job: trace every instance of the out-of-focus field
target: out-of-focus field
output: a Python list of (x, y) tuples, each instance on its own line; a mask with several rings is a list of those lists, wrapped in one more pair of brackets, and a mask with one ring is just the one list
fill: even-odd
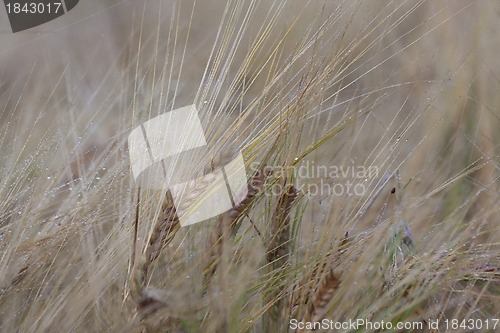
[[(445, 319), (473, 320), (484, 327), (458, 327), (457, 332), (488, 332), (500, 314), (499, 180), (500, 106), (500, 1), (452, 1), (156, 1), (86, 0), (58, 19), (22, 32), (12, 34), (3, 6), (0, 13), (0, 328), (1, 332), (293, 332), (289, 320), (316, 321), (325, 318), (340, 322), (358, 318), (380, 321), (421, 323), (427, 332), (429, 322), (440, 318), (442, 332)], [(167, 193), (136, 188), (130, 169), (126, 137), (138, 125), (166, 111), (196, 103), (213, 154), (242, 150), (247, 161), (257, 160), (275, 168), (316, 170), (320, 166), (350, 171), (372, 166), (378, 171), (373, 177), (341, 176), (281, 177), (271, 174), (259, 192), (233, 220), (238, 227), (234, 233), (222, 233), (227, 215), (185, 228), (161, 230)], [(360, 195), (336, 194), (326, 189), (312, 194), (309, 186), (294, 199), (288, 193), (271, 193), (271, 187), (321, 183), (345, 185), (348, 181), (365, 189)], [(148, 257), (149, 249), (159, 247), (159, 257)]]

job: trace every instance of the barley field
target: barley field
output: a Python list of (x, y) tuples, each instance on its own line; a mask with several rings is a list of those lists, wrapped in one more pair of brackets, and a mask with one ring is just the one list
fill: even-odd
[[(4, 7), (0, 7), (0, 332), (10, 332), (372, 332), (500, 332), (500, 38), (500, 4), (497, 0), (465, 1), (432, 0), (140, 0), (83, 0), (59, 19), (13, 34)], [(241, 199), (225, 212), (200, 223), (181, 227), (179, 209), (169, 188), (152, 189), (139, 184), (132, 174), (128, 138), (133, 129), (160, 115), (194, 103), (206, 138), (206, 163), (198, 163), (200, 151), (185, 155), (178, 163), (196, 171), (197, 178), (185, 189), (191, 206), (212, 180), (209, 173), (228, 164), (240, 151), (245, 161), (248, 186)]]

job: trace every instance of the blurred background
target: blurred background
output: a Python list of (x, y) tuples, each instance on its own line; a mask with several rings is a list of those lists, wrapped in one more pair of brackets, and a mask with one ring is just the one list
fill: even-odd
[[(134, 315), (112, 312), (122, 305), (121, 295), (103, 301), (100, 292), (106, 290), (111, 295), (126, 294), (127, 261), (132, 255), (121, 244), (131, 240), (131, 225), (135, 212), (135, 189), (131, 186), (126, 139), (131, 130), (143, 122), (178, 107), (196, 103), (210, 144), (217, 150), (242, 150), (247, 158), (262, 156), (284, 127), (281, 147), (275, 154), (277, 164), (292, 165), (303, 152), (336, 129), (342, 129), (299, 162), (331, 166), (376, 166), (380, 173), (367, 184), (367, 194), (360, 197), (322, 195), (306, 198), (298, 253), (304, 261), (331, 250), (329, 246), (349, 232), (360, 236), (381, 231), (377, 227), (399, 219), (410, 228), (418, 253), (428, 255), (428, 247), (444, 252), (458, 238), (472, 247), (486, 240), (493, 242), (499, 221), (494, 218), (499, 201), (500, 85), (500, 2), (496, 0), (466, 1), (431, 0), (391, 1), (360, 1), (156, 0), (82, 0), (75, 8), (59, 18), (28, 30), (12, 34), (4, 6), (0, 8), (0, 187), (0, 243), (7, 259), (0, 267), (0, 282), (9, 283), (23, 266), (10, 264), (19, 248), (31, 248), (47, 224), (57, 240), (63, 223), (92, 238), (75, 251), (75, 262), (87, 263), (73, 270), (89, 277), (81, 286), (95, 285), (95, 295), (89, 295), (80, 303), (80, 283), (52, 282), (72, 296), (62, 302), (49, 286), (46, 290), (53, 303), (75, 305), (74, 314), (59, 306), (44, 308), (42, 326), (50, 329), (52, 317), (65, 316), (67, 329), (81, 325), (80, 316), (101, 317), (87, 310), (102, 301), (111, 318), (100, 321), (92, 328), (119, 327), (116, 323)], [(191, 290), (184, 271), (191, 268), (195, 277), (197, 237), (209, 234), (202, 226), (195, 226), (174, 244), (184, 250), (174, 253), (167, 269)], [(253, 241), (243, 245), (253, 261), (238, 272), (242, 284), (233, 289), (246, 294), (245, 279), (250, 280), (266, 248)], [(142, 244), (153, 224), (152, 215), (158, 202), (153, 195), (145, 199), (141, 228)], [(35, 290), (46, 272), (66, 274), (64, 256), (53, 269), (49, 250), (45, 264), (31, 281)], [(11, 320), (5, 327), (16, 327), (19, 321), (28, 327), (39, 315), (24, 303), (25, 317)], [(107, 262), (93, 252), (102, 245), (110, 252)], [(499, 251), (488, 245), (481, 255), (494, 257)], [(3, 313), (19, 313), (15, 304)], [(383, 177), (394, 175), (380, 190)], [(457, 221), (457, 229), (443, 221)], [(56, 241), (46, 248), (59, 249)], [(390, 195), (397, 188), (397, 200)]]

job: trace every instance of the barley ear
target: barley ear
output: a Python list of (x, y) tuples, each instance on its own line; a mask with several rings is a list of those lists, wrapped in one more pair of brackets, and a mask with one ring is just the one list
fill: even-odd
[(290, 219), (289, 214), (294, 202), (298, 195), (295, 187), (290, 185), (286, 187), (285, 191), (281, 196), (278, 202), (271, 221), (271, 237), (267, 251), (267, 258), (268, 262), (273, 264), (273, 267), (279, 268), (284, 265), (287, 260), (289, 253), (290, 229)]
[(341, 273), (336, 272), (332, 269), (328, 273), (321, 281), (313, 296), (308, 308), (304, 321), (312, 321), (318, 319), (325, 314), (328, 305), (333, 298), (336, 292), (340, 285), (341, 281)]
[(205, 291), (208, 286), (211, 282), (211, 280), (216, 271), (217, 267), (218, 259), (222, 254), (223, 247), (222, 246), (224, 239), (228, 237), (232, 240), (237, 232), (238, 228), (238, 222), (241, 217), (245, 215), (248, 208), (252, 205), (263, 188), (268, 175), (261, 169), (256, 172), (250, 179), (248, 186), (246, 195), (241, 202), (237, 204), (230, 210), (222, 214), (216, 228), (213, 229), (210, 234), (207, 250), (207, 263), (203, 273), (203, 287)]
[(267, 313), (268, 320), (266, 321), (267, 331), (274, 331), (280, 329), (281, 323), (281, 319), (284, 315), (284, 311), (289, 305), (289, 300), (282, 297), (282, 294), (285, 287), (283, 277), (290, 253), (290, 220), (289, 213), (297, 197), (297, 191), (293, 185), (285, 187), (284, 193), (280, 196), (270, 223), (271, 234), (266, 253), (267, 260), (271, 269), (271, 276), (268, 282), (268, 292), (265, 299), (266, 303), (271, 305)]
[(150, 239), (145, 249), (144, 261), (141, 268), (139, 285), (143, 288), (148, 278), (151, 266), (160, 254), (162, 249), (172, 240), (180, 226), (179, 221), (173, 201), (173, 199), (170, 192), (167, 192), (166, 197), (162, 205), (160, 213), (156, 222)]
[(237, 204), (230, 210), (222, 215), (224, 225), (229, 226), (233, 235), (237, 232), (238, 226), (237, 224), (240, 218), (245, 214), (248, 209), (254, 202), (257, 198), (258, 195), (262, 190), (269, 175), (264, 169), (257, 170), (254, 175), (250, 179), (246, 195), (241, 202)]

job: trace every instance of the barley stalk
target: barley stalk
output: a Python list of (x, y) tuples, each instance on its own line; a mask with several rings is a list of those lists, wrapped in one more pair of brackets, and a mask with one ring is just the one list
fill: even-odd
[(230, 227), (232, 233), (235, 234), (237, 230), (237, 223), (243, 215), (245, 215), (247, 210), (253, 203), (259, 194), (262, 190), (266, 180), (269, 175), (261, 169), (262, 170), (257, 170), (251, 178), (248, 186), (248, 190), (246, 195), (241, 202), (237, 204), (231, 209), (227, 212), (223, 214), (223, 224)]
[(237, 224), (239, 219), (244, 215), (246, 211), (255, 200), (262, 190), (268, 175), (261, 170), (258, 170), (250, 179), (247, 190), (247, 194), (240, 203), (236, 204), (231, 210), (222, 214), (215, 228), (210, 233), (207, 251), (208, 262), (204, 271), (204, 281), (203, 285), (205, 290), (211, 282), (212, 277), (215, 273), (217, 266), (218, 258), (222, 255), (224, 239), (229, 236), (234, 237), (237, 231)]
[(341, 282), (341, 274), (331, 269), (323, 279), (313, 295), (312, 299), (309, 304), (308, 309), (305, 316), (304, 321), (310, 321), (320, 319), (319, 317), (325, 314), (328, 305), (334, 296), (336, 291), (339, 287)]
[(281, 196), (278, 202), (273, 216), (271, 222), (271, 237), (267, 251), (267, 258), (268, 262), (273, 264), (273, 267), (278, 268), (282, 267), (286, 263), (289, 253), (290, 229), (290, 219), (289, 214), (294, 202), (297, 197), (297, 190), (292, 186), (288, 186), (285, 191)]
[(284, 273), (284, 269), (289, 258), (290, 252), (290, 220), (289, 213), (298, 195), (294, 186), (288, 185), (278, 200), (271, 222), (271, 238), (266, 253), (267, 260), (273, 272), (269, 280), (269, 284), (268, 288), (270, 291), (266, 296), (266, 303), (272, 303), (272, 307), (268, 310), (269, 318), (267, 322), (267, 331), (278, 329), (278, 321), (283, 310), (287, 306), (286, 302), (281, 295), (284, 289), (284, 285), (281, 277)]
[[(213, 181), (216, 175), (210, 172), (205, 175), (194, 179), (185, 183), (185, 187), (181, 190), (187, 194), (182, 196), (182, 201), (177, 207), (174, 204), (172, 193), (168, 191), (162, 204), (161, 210), (148, 243), (144, 251), (145, 255), (144, 261), (141, 270), (140, 281), (140, 285), (144, 286), (144, 284), (148, 278), (150, 269), (153, 263), (158, 257), (165, 246), (171, 242), (180, 226), (179, 219), (200, 197), (204, 191)], [(206, 172), (214, 170), (228, 159), (228, 154), (217, 154), (211, 161), (210, 166), (205, 167)]]
[(144, 253), (144, 261), (140, 269), (139, 284), (143, 288), (149, 276), (150, 269), (153, 263), (158, 257), (160, 254), (162, 249), (172, 240), (180, 226), (178, 218), (170, 192), (167, 192), (166, 197), (162, 204), (161, 210), (148, 243), (145, 248)]
[[(290, 317), (297, 317), (302, 312), (301, 309), (302, 305), (307, 306), (305, 317), (310, 317), (310, 312), (314, 307), (314, 301), (308, 297), (312, 294), (317, 295), (314, 291), (308, 291), (307, 285), (316, 280), (316, 276), (320, 275), (327, 270), (330, 265), (328, 262), (331, 261), (327, 258), (333, 258), (334, 262), (340, 263), (342, 259), (348, 252), (353, 242), (347, 231), (339, 242), (336, 252), (328, 251), (326, 255), (326, 260), (323, 262), (317, 262), (312, 269), (310, 273), (305, 276), (291, 288), (292, 292), (292, 305), (290, 308)], [(329, 274), (333, 273), (333, 269), (330, 269)], [(320, 285), (324, 280), (320, 280)]]

